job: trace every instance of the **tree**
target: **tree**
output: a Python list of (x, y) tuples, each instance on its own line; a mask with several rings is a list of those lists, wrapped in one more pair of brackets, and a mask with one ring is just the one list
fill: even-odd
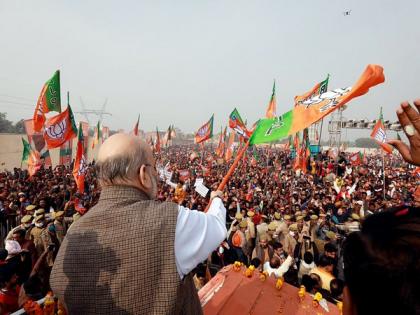
[(0, 133), (14, 133), (14, 127), (12, 122), (7, 119), (7, 114), (5, 113), (0, 113)]
[(15, 131), (15, 133), (20, 134), (25, 134), (24, 121), (25, 120), (21, 120), (17, 122), (14, 127)]
[(359, 138), (355, 140), (355, 145), (356, 147), (365, 148), (376, 148), (377, 146), (376, 142), (373, 139), (369, 138)]

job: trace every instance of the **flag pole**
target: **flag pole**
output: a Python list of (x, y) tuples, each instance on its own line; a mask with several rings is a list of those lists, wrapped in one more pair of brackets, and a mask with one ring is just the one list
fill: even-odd
[(323, 117), (321, 121), (320, 132), (318, 142), (318, 147), (320, 150), (320, 146), (322, 135), (323, 125), (323, 121), (324, 119)]
[(386, 195), (386, 191), (385, 174), (385, 155), (383, 151), (384, 150), (380, 150), (382, 151), (382, 163), (383, 171), (382, 169), (383, 177), (383, 199), (385, 200)]
[[(234, 172), (239, 162), (243, 156), (247, 149), (249, 145), (249, 138), (244, 147), (241, 148), (236, 157), (233, 163), (224, 177), (222, 181), (219, 185), (217, 189), (217, 190), (222, 191), (225, 187), (231, 176)], [(208, 203), (204, 211), (205, 212), (207, 212), (210, 206), (210, 203)]]

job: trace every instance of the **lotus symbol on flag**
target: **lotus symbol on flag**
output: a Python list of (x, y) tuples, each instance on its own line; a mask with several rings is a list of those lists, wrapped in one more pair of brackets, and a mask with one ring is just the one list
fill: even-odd
[(313, 105), (314, 105), (318, 104), (327, 100), (328, 101), (330, 101), (324, 105), (320, 108), (320, 112), (323, 112), (328, 110), (332, 107), (336, 106), (338, 104), (338, 100), (335, 100), (338, 98), (344, 95), (349, 93), (351, 91), (352, 87), (348, 87), (344, 89), (340, 88), (317, 95), (314, 96), (309, 99), (299, 102), (307, 108)]
[(86, 161), (84, 155), (82, 155), (80, 162), (80, 164), (78, 172), (78, 176), (84, 175), (86, 172), (87, 166)]
[(55, 139), (62, 139), (66, 130), (66, 122), (67, 121), (63, 120), (56, 124), (54, 124), (52, 125), (45, 130), (45, 131), (50, 138)]
[(208, 127), (207, 126), (203, 126), (205, 127), (200, 128), (197, 133), (199, 135), (197, 136), (204, 137), (202, 136), (206, 135)]

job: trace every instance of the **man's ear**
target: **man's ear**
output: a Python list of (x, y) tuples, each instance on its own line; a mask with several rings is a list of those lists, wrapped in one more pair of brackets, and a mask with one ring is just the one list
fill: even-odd
[(355, 305), (353, 305), (351, 296), (349, 290), (347, 286), (345, 286), (343, 290), (343, 315), (357, 315), (357, 313)]
[(139, 170), (139, 175), (138, 173), (139, 179), (139, 181), (142, 186), (147, 189), (151, 189), (152, 187), (152, 182), (149, 175), (146, 170), (146, 165), (142, 165)]

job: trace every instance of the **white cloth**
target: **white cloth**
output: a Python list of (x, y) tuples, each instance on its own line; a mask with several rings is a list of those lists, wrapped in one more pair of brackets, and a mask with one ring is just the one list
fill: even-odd
[(226, 237), (226, 210), (220, 198), (214, 198), (207, 212), (207, 213), (191, 210), (181, 206), (178, 207), (178, 214), (175, 233), (175, 254), (177, 270), (181, 279), (191, 271), (201, 262), (207, 259), (208, 255), (220, 245)]
[(269, 276), (274, 273), (275, 277), (277, 278), (282, 277), (284, 273), (286, 273), (289, 269), (293, 262), (293, 260), (292, 256), (289, 255), (279, 268), (275, 269), (270, 267), (270, 263), (268, 260), (263, 266), (263, 270), (268, 272)]

